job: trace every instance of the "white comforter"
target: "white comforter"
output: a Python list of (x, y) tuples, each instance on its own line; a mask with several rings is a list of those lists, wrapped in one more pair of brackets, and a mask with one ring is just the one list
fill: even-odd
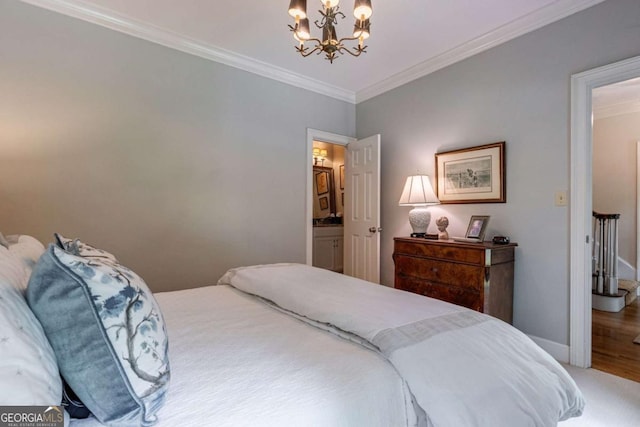
[[(190, 427), (293, 426), (344, 427), (377, 426), (382, 427), (415, 425), (416, 417), (406, 385), (393, 368), (381, 355), (303, 323), (264, 304), (254, 297), (227, 286), (215, 286), (190, 290), (156, 294), (167, 325), (170, 341), (171, 381), (167, 401), (159, 413), (158, 427)], [(71, 421), (71, 427), (87, 427), (100, 425), (94, 418)]]
[(378, 348), (407, 382), (412, 393), (434, 426), (484, 426), (497, 427), (530, 426), (549, 427), (564, 419), (581, 414), (584, 404), (583, 397), (571, 377), (557, 362), (522, 333), (502, 321), (461, 307), (307, 266), (278, 264), (230, 270), (219, 282), (265, 299), (281, 309), (314, 323), (338, 329), (343, 334), (354, 335), (354, 340), (361, 339)]

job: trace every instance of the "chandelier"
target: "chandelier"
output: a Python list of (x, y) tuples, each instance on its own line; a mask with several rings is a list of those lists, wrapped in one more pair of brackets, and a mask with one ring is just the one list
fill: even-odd
[[(312, 38), (310, 32), (308, 16), (306, 10), (306, 0), (291, 0), (288, 13), (295, 18), (295, 26), (288, 25), (296, 40), (301, 44), (295, 48), (304, 58), (315, 52), (319, 54), (326, 53), (326, 59), (332, 63), (338, 53), (342, 54), (346, 52), (356, 57), (366, 51), (367, 46), (363, 46), (363, 41), (370, 36), (370, 17), (372, 13), (371, 0), (355, 0), (354, 9), (355, 24), (352, 37), (345, 37), (338, 39), (336, 31), (337, 19), (347, 17), (339, 9), (339, 0), (321, 0), (323, 10), (318, 10), (322, 18), (314, 22), (317, 28), (322, 29), (322, 39)], [(344, 45), (344, 42), (358, 40), (358, 46), (350, 48)], [(304, 46), (305, 42), (312, 42), (316, 44), (312, 49)]]

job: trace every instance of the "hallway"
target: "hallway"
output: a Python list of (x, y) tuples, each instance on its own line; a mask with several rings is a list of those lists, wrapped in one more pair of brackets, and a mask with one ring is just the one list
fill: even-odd
[(592, 368), (635, 381), (640, 383), (640, 344), (633, 344), (634, 338), (640, 335), (640, 298), (636, 298), (636, 300), (617, 313), (592, 310)]

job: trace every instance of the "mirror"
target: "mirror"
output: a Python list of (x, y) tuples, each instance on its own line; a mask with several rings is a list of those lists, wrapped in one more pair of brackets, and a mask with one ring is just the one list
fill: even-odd
[(327, 167), (313, 166), (313, 189), (314, 195), (313, 212), (314, 224), (323, 223), (341, 223), (341, 218), (336, 216), (336, 189), (333, 168)]

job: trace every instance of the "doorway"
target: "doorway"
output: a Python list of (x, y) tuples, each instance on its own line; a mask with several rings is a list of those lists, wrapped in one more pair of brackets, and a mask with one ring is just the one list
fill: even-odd
[(314, 140), (312, 149), (313, 159), (313, 171), (312, 188), (313, 212), (312, 224), (313, 228), (312, 265), (321, 268), (340, 273), (344, 273), (344, 223), (343, 225), (345, 194), (345, 146), (322, 141)]
[(592, 144), (592, 95), (593, 89), (627, 80), (640, 77), (640, 56), (571, 76), (571, 151), (570, 174), (571, 201), (570, 206), (570, 351), (569, 358), (570, 364), (585, 368), (591, 366), (592, 336), (591, 266), (592, 218), (593, 205), (592, 196)]
[[(337, 147), (341, 147), (343, 151), (349, 143), (356, 141), (356, 139), (349, 137), (313, 129), (307, 129), (307, 148), (306, 161), (307, 167), (306, 171), (307, 181), (306, 220), (307, 227), (306, 232), (306, 264), (313, 265), (314, 217), (314, 205), (321, 203), (317, 197), (317, 183), (315, 182), (314, 165), (315, 161), (313, 151), (314, 145), (319, 148), (332, 146)], [(337, 190), (339, 200), (343, 204), (341, 191)], [(338, 184), (335, 188), (339, 188), (340, 171), (338, 167)], [(334, 183), (336, 174), (334, 171)]]
[(307, 224), (306, 261), (307, 265), (313, 265), (313, 249), (314, 237), (313, 216), (315, 176), (313, 172), (313, 148), (314, 144), (325, 143), (346, 147), (344, 159), (344, 186), (339, 197), (344, 197), (342, 204), (344, 208), (343, 223), (344, 227), (343, 248), (343, 265), (345, 274), (375, 283), (379, 283), (380, 271), (380, 234), (382, 230), (380, 222), (380, 135), (378, 134), (359, 140), (312, 129), (307, 129), (307, 183), (306, 220)]
[[(637, 196), (636, 192), (638, 139), (640, 135), (640, 78), (594, 88), (592, 92), (592, 109), (593, 113), (592, 136), (593, 159), (592, 170), (593, 191), (592, 196), (594, 211), (603, 214), (615, 214), (619, 218), (602, 219), (603, 225), (608, 225), (615, 231), (616, 241), (609, 245), (604, 242), (594, 245), (594, 258), (604, 262), (603, 268), (593, 267), (603, 273), (599, 282), (603, 294), (593, 301), (592, 314), (592, 337), (591, 368), (636, 381), (640, 381), (640, 345), (633, 343), (637, 336), (640, 340), (640, 304), (637, 299), (637, 221)], [(606, 285), (618, 286), (617, 297), (611, 297)], [(610, 266), (601, 258), (609, 252)]]

